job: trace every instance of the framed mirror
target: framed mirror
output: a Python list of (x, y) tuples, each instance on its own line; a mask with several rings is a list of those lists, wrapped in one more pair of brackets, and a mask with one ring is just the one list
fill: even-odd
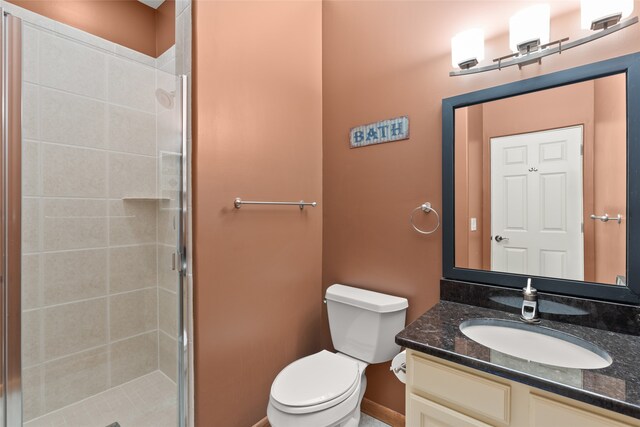
[(635, 54), (462, 95), (443, 100), (443, 270), (445, 278), (522, 288), (530, 276), (536, 289), (545, 292), (636, 304), (640, 302), (640, 220), (634, 218), (640, 211), (640, 54)]

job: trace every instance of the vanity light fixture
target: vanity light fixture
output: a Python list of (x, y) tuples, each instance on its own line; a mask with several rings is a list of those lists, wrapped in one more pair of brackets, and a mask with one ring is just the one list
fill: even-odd
[(452, 65), (461, 69), (468, 69), (475, 66), (485, 58), (484, 41), (484, 29), (475, 28), (459, 33), (451, 39)]
[(599, 30), (606, 29), (616, 24), (621, 20), (630, 16), (634, 8), (634, 0), (581, 0), (581, 27), (584, 29)]
[(550, 8), (549, 4), (538, 4), (519, 11), (510, 18), (509, 23), (509, 31), (510, 47), (513, 52), (522, 55), (537, 51), (541, 46), (549, 43), (550, 33)]
[[(581, 0), (581, 16), (582, 28), (591, 29), (593, 33), (585, 37), (572, 41), (567, 38), (549, 41), (550, 25), (550, 6), (546, 4), (535, 5), (522, 10), (511, 17), (509, 24), (510, 28), (510, 47), (513, 53), (494, 59), (491, 65), (475, 67), (482, 61), (481, 57), (463, 50), (470, 47), (471, 38), (456, 39), (467, 32), (460, 33), (452, 39), (452, 66), (460, 68), (450, 72), (450, 76), (458, 76), (496, 70), (516, 65), (520, 68), (533, 63), (541, 63), (543, 57), (561, 53), (565, 51), (601, 38), (625, 28), (638, 23), (638, 16), (625, 19), (633, 13), (634, 0)], [(484, 33), (482, 39), (482, 56), (484, 56)], [(461, 40), (466, 40), (466, 45), (460, 48)]]

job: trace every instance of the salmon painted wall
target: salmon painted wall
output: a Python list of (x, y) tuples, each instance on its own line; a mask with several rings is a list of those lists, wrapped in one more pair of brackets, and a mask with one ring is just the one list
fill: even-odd
[[(271, 383), (278, 372), (294, 360), (320, 350), (321, 313), (322, 217), (322, 7), (320, 1), (195, 1), (194, 6), (194, 192), (193, 197), (194, 229), (195, 421), (198, 426), (248, 427), (265, 417)], [(317, 208), (243, 206), (239, 211), (233, 208), (235, 197), (251, 200), (294, 200), (318, 201)]]
[[(469, 199), (471, 192), (469, 185), (470, 164), (475, 164), (478, 160), (476, 157), (470, 156), (471, 139), (469, 132), (472, 127), (469, 119), (471, 107), (457, 109), (454, 114), (455, 127), (454, 140), (456, 143), (454, 148), (455, 168), (455, 193), (454, 203), (456, 207), (456, 211), (454, 220), (456, 232), (454, 236), (455, 254), (455, 266), (469, 266), (469, 255), (470, 239), (472, 235), (468, 222), (471, 217), (470, 210), (479, 207), (472, 204)], [(482, 156), (479, 161), (482, 165)]]
[[(469, 162), (468, 180), (467, 187), (469, 194), (468, 198), (469, 202), (468, 214), (470, 218), (476, 218), (477, 222), (477, 231), (470, 235), (469, 234), (467, 251), (468, 255), (468, 264), (469, 268), (482, 268), (483, 262), (483, 252), (484, 212), (482, 204), (483, 172), (485, 166), (483, 163)], [(481, 105), (469, 107), (469, 113), (468, 117), (469, 129), (467, 133), (468, 149), (468, 154), (470, 158), (482, 158), (483, 154), (483, 109)], [(465, 222), (466, 227), (470, 226), (470, 222)]]
[[(457, 109), (455, 113), (455, 174), (455, 204), (456, 208), (455, 219), (455, 262), (457, 266), (473, 269), (482, 269), (485, 255), (483, 235), (484, 229), (483, 189), (485, 164), (484, 160), (483, 123), (483, 104)], [(471, 218), (476, 218), (476, 230), (472, 232), (470, 222)]]
[[(595, 94), (596, 100), (594, 113), (595, 119), (594, 186), (594, 208), (597, 215), (608, 214), (615, 217), (619, 212), (624, 218), (626, 215), (626, 163), (620, 159), (626, 159), (626, 103), (619, 101), (626, 96), (626, 84), (624, 74), (595, 81)], [(626, 219), (620, 225), (615, 222), (603, 223), (595, 220), (595, 280), (602, 283), (614, 283), (617, 275), (626, 276)]]
[[(39, 14), (135, 50), (156, 58), (174, 43), (175, 0), (168, 0), (157, 11), (136, 0), (76, 0), (72, 1), (58, 0), (9, 0), (9, 2)], [(165, 18), (170, 15), (171, 21)]]
[(176, 19), (175, 4), (175, 0), (166, 0), (156, 9), (155, 16), (155, 57), (159, 56), (175, 44), (175, 23)]
[[(640, 44), (640, 26), (633, 26), (613, 36), (544, 60), (544, 64), (455, 78), (448, 77), (451, 65), (448, 41), (463, 22), (473, 25), (501, 26), (507, 31), (509, 19), (477, 22), (478, 17), (500, 15), (504, 9), (517, 7), (518, 2), (490, 1), (428, 1), (358, 2), (324, 1), (323, 6), (323, 177), (324, 199), (323, 250), (323, 289), (335, 282), (355, 285), (408, 298), (410, 306), (407, 321), (411, 322), (439, 300), (439, 280), (441, 276), (441, 231), (429, 236), (418, 235), (410, 227), (407, 219), (412, 209), (427, 200), (441, 211), (441, 100), (447, 97), (635, 52)], [(349, 150), (348, 133), (351, 127), (405, 114), (410, 117), (411, 138), (406, 141)], [(369, 367), (367, 397), (398, 412), (404, 412), (404, 388), (389, 371), (388, 363)], [(570, 13), (553, 20), (551, 39), (586, 34), (579, 29), (579, 13)], [(488, 40), (486, 58), (503, 56), (508, 50), (507, 35)], [(324, 311), (323, 344), (331, 347)]]

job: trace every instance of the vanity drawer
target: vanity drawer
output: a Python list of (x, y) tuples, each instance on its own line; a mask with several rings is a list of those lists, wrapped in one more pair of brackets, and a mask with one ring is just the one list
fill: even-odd
[(409, 427), (491, 427), (491, 426), (478, 420), (472, 418), (458, 412), (416, 395), (409, 394), (408, 420), (412, 420)]
[(411, 354), (410, 359), (412, 369), (409, 369), (411, 387), (417, 392), (437, 399), (446, 404), (453, 405), (454, 409), (489, 418), (504, 424), (510, 424), (510, 396), (511, 390), (510, 386), (454, 369), (439, 363)]
[(629, 424), (615, 421), (610, 418), (598, 415), (594, 413), (559, 402), (539, 396), (531, 394), (529, 403), (530, 411), (530, 427), (546, 427), (554, 425), (563, 426), (598, 427), (633, 427)]

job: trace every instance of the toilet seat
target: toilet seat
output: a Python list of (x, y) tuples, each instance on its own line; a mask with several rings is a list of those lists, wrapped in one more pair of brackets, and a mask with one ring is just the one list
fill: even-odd
[[(292, 414), (281, 411), (275, 406), (272, 398), (270, 398), (267, 410), (267, 414), (269, 422), (272, 427), (333, 427), (342, 425), (343, 422), (351, 417), (358, 416), (360, 412), (360, 405), (366, 386), (366, 377), (363, 376), (361, 383), (357, 390), (343, 401), (334, 406), (320, 411), (303, 414)], [(356, 422), (353, 426), (357, 425)]]
[(353, 359), (324, 350), (317, 353), (298, 360), (287, 366), (278, 375), (271, 386), (271, 402), (273, 406), (286, 413), (293, 414), (305, 414), (320, 411), (339, 404), (357, 392), (360, 386), (361, 374), (360, 364)]

